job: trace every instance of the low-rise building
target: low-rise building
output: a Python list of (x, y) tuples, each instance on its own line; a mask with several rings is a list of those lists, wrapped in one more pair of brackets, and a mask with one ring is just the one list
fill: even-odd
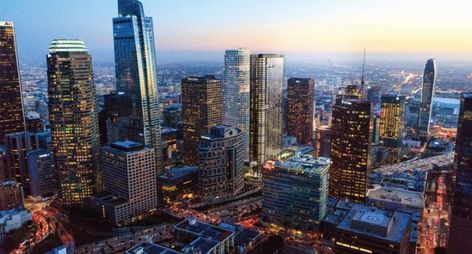
[(3, 227), (6, 233), (10, 232), (10, 231), (18, 229), (27, 222), (32, 220), (32, 215), (29, 211), (24, 208), (15, 208), (8, 210), (0, 211), (0, 223)]
[(170, 202), (181, 201), (194, 198), (195, 194), (198, 190), (198, 176), (199, 168), (196, 166), (184, 166), (182, 167), (174, 167), (170, 169), (162, 175), (158, 177), (157, 181), (158, 187), (158, 196), (161, 197), (164, 204), (168, 204)]
[(373, 189), (369, 189), (366, 194), (366, 204), (389, 210), (394, 211), (398, 209), (409, 209), (421, 211), (424, 209), (424, 194), (421, 192), (413, 191), (401, 188), (391, 187), (384, 187), (377, 184)]
[(23, 190), (20, 184), (13, 180), (5, 180), (0, 182), (0, 210), (7, 210), (23, 206), (24, 202)]

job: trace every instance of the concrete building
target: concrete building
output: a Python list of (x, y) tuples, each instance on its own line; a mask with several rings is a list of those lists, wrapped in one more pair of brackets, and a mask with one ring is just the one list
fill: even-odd
[(3, 180), (5, 181), (0, 182), (0, 210), (7, 210), (19, 207), (22, 207), (24, 203), (24, 198), (22, 188), (20, 184), (12, 180)]
[(209, 133), (201, 136), (200, 142), (198, 147), (199, 155), (199, 191), (201, 196), (205, 199), (221, 199), (230, 198), (240, 193), (244, 186), (244, 161), (245, 147), (244, 136), (241, 130), (238, 128), (225, 125), (219, 125), (210, 129)]
[(264, 186), (263, 191), (262, 214), (262, 220), (266, 223), (274, 223), (286, 228), (308, 231), (317, 230), (320, 222), (324, 217), (327, 211), (328, 185), (328, 173), (330, 165), (330, 160), (326, 158), (314, 158), (309, 155), (303, 155), (299, 156), (295, 156), (284, 161), (276, 161), (274, 167), (264, 167), (263, 172), (263, 178)]
[(394, 211), (398, 209), (407, 209), (412, 210), (423, 211), (425, 204), (425, 200), (424, 193), (400, 188), (380, 186), (381, 185), (376, 185), (373, 189), (369, 189), (366, 194), (366, 204), (388, 210)]
[(5, 210), (0, 210), (0, 224), (3, 228), (5, 232), (6, 233), (11, 232), (10, 231), (18, 229), (27, 222), (32, 220), (32, 215), (29, 211), (24, 208), (13, 208), (15, 209)]
[(199, 170), (198, 166), (184, 166), (182, 167), (176, 167), (170, 168), (167, 172), (162, 175), (158, 177), (157, 181), (158, 187), (158, 195), (166, 205), (170, 202), (181, 201), (194, 198), (198, 190), (198, 176)]
[(98, 206), (101, 210), (102, 216), (117, 225), (121, 225), (136, 221), (156, 211), (157, 207), (157, 173), (155, 169), (155, 149), (144, 147), (144, 145), (131, 141), (118, 141), (102, 148), (102, 159), (103, 179), (105, 192), (93, 196), (91, 200), (93, 205)]
[(39, 196), (43, 197), (48, 196), (55, 195), (57, 191), (57, 180), (56, 173), (54, 169), (54, 161), (51, 152), (43, 149), (37, 149), (28, 153), (27, 156), (28, 173), (30, 178), (30, 195), (34, 197), (38, 197)]

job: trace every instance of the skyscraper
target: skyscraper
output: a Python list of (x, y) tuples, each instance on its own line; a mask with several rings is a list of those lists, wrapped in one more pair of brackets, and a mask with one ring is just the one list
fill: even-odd
[(105, 218), (118, 225), (125, 224), (139, 219), (157, 209), (157, 173), (155, 170), (155, 149), (151, 148), (147, 148), (143, 145), (132, 141), (119, 141), (103, 147), (102, 162), (104, 188), (108, 196), (103, 193), (94, 198), (104, 207), (105, 213)]
[(114, 130), (117, 134), (116, 140), (108, 140), (109, 144), (114, 141), (129, 139), (156, 149), (156, 164), (159, 175), (161, 171), (159, 162), (161, 157), (160, 148), (160, 136), (159, 113), (157, 84), (156, 71), (156, 57), (152, 17), (145, 17), (142, 4), (137, 0), (118, 0), (118, 11), (119, 17), (113, 18), (113, 27), (115, 58), (115, 66), (117, 83), (116, 88), (117, 92), (116, 96), (122, 96), (127, 98), (121, 99), (130, 102), (126, 107), (118, 107), (113, 124)]
[(259, 54), (255, 55), (251, 55), (250, 61), (250, 157), (250, 161), (255, 163), (260, 166), (268, 159), (275, 159), (276, 155), (280, 153), (282, 146), (282, 93), (284, 81), (284, 56), (276, 54)]
[(287, 124), (286, 129), (288, 134), (297, 138), (297, 143), (306, 145), (310, 144), (314, 144), (313, 140), (314, 122), (314, 80), (309, 78), (290, 78), (288, 81), (287, 94), (288, 100), (287, 109), (288, 107)]
[(222, 85), (221, 81), (212, 76), (206, 76), (202, 77), (189, 77), (182, 80), (182, 105), (184, 128), (183, 127), (184, 139), (184, 160), (187, 165), (198, 165), (198, 143), (202, 135), (209, 133), (212, 127), (223, 123), (223, 100)]
[(66, 205), (81, 202), (92, 194), (96, 188), (101, 186), (101, 178), (98, 170), (99, 148), (99, 138), (98, 121), (95, 86), (93, 76), (92, 60), (84, 43), (79, 40), (61, 40), (52, 40), (47, 58), (48, 76), (49, 118), (52, 137), (53, 154), (55, 162), (55, 169), (58, 176), (60, 201)]
[(432, 110), (432, 104), (435, 91), (435, 85), (437, 73), (437, 68), (435, 59), (429, 59), (426, 64), (424, 71), (423, 80), (419, 118), (418, 133), (421, 139), (426, 140), (429, 135), (429, 129)]
[(249, 160), (248, 156), (249, 152), (249, 105), (250, 101), (249, 97), (250, 75), (250, 51), (247, 49), (241, 49), (230, 50), (226, 50), (224, 60), (225, 64), (223, 82), (224, 106), (224, 123), (229, 125), (238, 127), (243, 133), (245, 145), (244, 160)]
[(329, 187), (330, 196), (337, 198), (348, 198), (357, 202), (364, 202), (366, 189), (369, 187), (369, 183), (371, 168), (371, 157), (370, 153), (372, 140), (372, 123), (371, 103), (365, 101), (353, 99), (349, 100), (344, 100), (338, 99), (333, 109), (332, 132), (331, 143), (331, 155), (332, 165), (330, 170)]
[(380, 122), (379, 131), (380, 141), (382, 145), (387, 147), (394, 148), (399, 148), (402, 146), (403, 116), (404, 105), (405, 101), (405, 97), (396, 95), (388, 94), (390, 95), (381, 95), (381, 107)]
[(225, 125), (220, 125), (211, 128), (210, 133), (201, 136), (200, 142), (198, 147), (199, 153), (199, 190), (202, 196), (207, 199), (230, 198), (238, 194), (244, 188), (244, 137), (242, 131), (238, 128)]
[(449, 238), (447, 252), (449, 254), (469, 253), (472, 248), (472, 242), (469, 240), (472, 239), (472, 131), (472, 93), (466, 93), (462, 95), (456, 144), (454, 168), (455, 185), (452, 205)]
[(54, 161), (51, 152), (43, 149), (36, 149), (27, 154), (27, 161), (28, 171), (30, 178), (30, 192), (31, 196), (35, 197), (42, 196), (42, 197), (56, 194), (57, 190), (56, 174), (53, 165)]
[(6, 134), (11, 133), (25, 131), (25, 124), (22, 99), (22, 91), (20, 83), (17, 52), (14, 28), (12, 22), (8, 22), (0, 21), (0, 104), (0, 144), (4, 143)]

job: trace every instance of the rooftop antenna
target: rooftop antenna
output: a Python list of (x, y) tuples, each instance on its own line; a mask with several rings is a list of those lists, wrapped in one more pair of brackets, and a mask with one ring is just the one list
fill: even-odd
[(364, 47), (363, 60), (362, 72), (361, 81), (361, 91), (364, 91), (365, 82), (364, 77), (365, 71), (365, 67), (366, 51), (366, 47)]

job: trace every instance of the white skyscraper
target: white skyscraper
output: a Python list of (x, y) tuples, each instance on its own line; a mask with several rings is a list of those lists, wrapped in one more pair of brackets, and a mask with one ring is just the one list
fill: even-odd
[(225, 50), (225, 63), (223, 83), (224, 103), (224, 122), (225, 124), (237, 127), (242, 131), (244, 138), (244, 160), (248, 160), (249, 144), (249, 105), (250, 101), (249, 97), (250, 73), (250, 50), (242, 48), (239, 49)]

